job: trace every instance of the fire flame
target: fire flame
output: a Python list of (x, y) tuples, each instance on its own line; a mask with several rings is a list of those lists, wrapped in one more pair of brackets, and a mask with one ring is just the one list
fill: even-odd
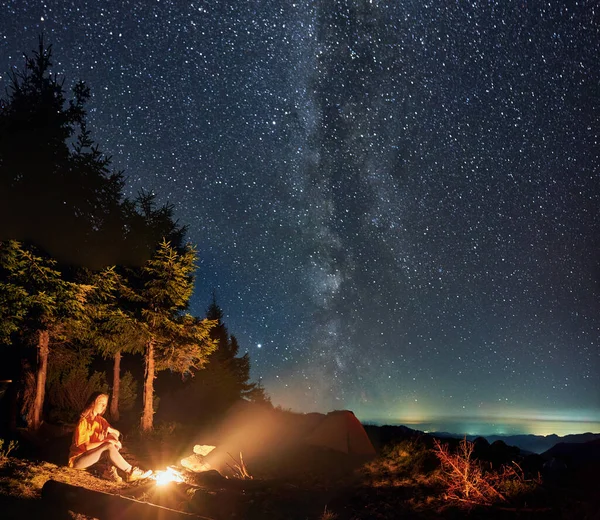
[(160, 486), (165, 485), (170, 482), (184, 482), (184, 479), (181, 473), (171, 467), (167, 467), (166, 471), (155, 471), (155, 472), (152, 478), (155, 480), (157, 485)]

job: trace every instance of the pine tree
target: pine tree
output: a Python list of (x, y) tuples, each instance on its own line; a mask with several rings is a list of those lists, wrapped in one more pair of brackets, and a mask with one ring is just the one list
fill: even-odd
[(92, 140), (86, 125), (85, 104), (90, 96), (89, 88), (82, 82), (78, 82), (73, 89), (73, 98), (67, 102), (62, 81), (52, 73), (51, 46), (45, 47), (41, 37), (38, 48), (31, 58), (26, 56), (24, 70), (9, 74), (8, 98), (0, 100), (0, 223), (0, 240), (15, 239), (32, 243), (65, 264), (81, 264), (97, 268), (119, 262), (122, 251), (125, 212), (122, 203), (123, 175), (109, 170), (110, 158), (104, 157)]
[(0, 243), (0, 344), (12, 344), (15, 335), (21, 330), (21, 325), (27, 317), (28, 309), (28, 293), (26, 288), (8, 277), (14, 276), (20, 264), (20, 254), (22, 247), (17, 241), (5, 241)]
[[(15, 240), (0, 242), (0, 298), (3, 304), (1, 320), (6, 322), (4, 339), (13, 343), (19, 341), (15, 336), (18, 330), (23, 343), (29, 340), (35, 345), (37, 361), (36, 366), (35, 388), (29, 388), (29, 394), (33, 396), (26, 412), (30, 429), (36, 430), (41, 425), (49, 356), (52, 344), (80, 334), (83, 328), (85, 299), (90, 287), (65, 281), (56, 266), (56, 261), (44, 256)], [(7, 337), (6, 332), (12, 332)]]
[(250, 378), (250, 358), (247, 352), (239, 357), (239, 345), (237, 339), (234, 335), (229, 335), (228, 329), (222, 321), (223, 313), (216, 301), (215, 294), (213, 300), (207, 312), (207, 319), (214, 320), (218, 323), (211, 331), (211, 335), (218, 345), (217, 349), (211, 358), (208, 369), (217, 368), (225, 374), (226, 384), (224, 400), (229, 401), (229, 405), (239, 399), (251, 397), (257, 385), (249, 382)]
[(214, 418), (222, 414), (238, 400), (243, 399), (264, 403), (270, 402), (261, 384), (250, 383), (250, 360), (248, 352), (239, 357), (239, 345), (235, 336), (230, 335), (226, 326), (223, 322), (223, 312), (213, 294), (213, 299), (207, 311), (207, 318), (217, 324), (211, 329), (210, 335), (217, 347), (210, 357), (205, 369), (196, 375), (194, 379), (189, 382), (189, 394), (196, 403), (196, 408), (203, 410), (204, 414)]
[(134, 200), (125, 200), (124, 207), (126, 216), (125, 235), (125, 249), (127, 256), (124, 262), (125, 265), (142, 266), (155, 252), (163, 239), (169, 242), (174, 249), (181, 253), (185, 248), (184, 240), (187, 228), (179, 223), (174, 216), (174, 208), (172, 204), (156, 205), (156, 195), (142, 190)]
[[(72, 340), (79, 336), (98, 349), (102, 355), (114, 357), (112, 407), (118, 404), (121, 351), (142, 348), (146, 353), (146, 370), (152, 372), (166, 368), (184, 372), (201, 366), (212, 345), (206, 334), (210, 323), (182, 314), (191, 293), (194, 253), (183, 244), (186, 228), (175, 221), (173, 205), (155, 206), (155, 195), (143, 192), (133, 201), (122, 198), (123, 174), (110, 171), (111, 159), (100, 152), (87, 127), (85, 105), (91, 94), (84, 82), (78, 82), (72, 90), (72, 99), (67, 100), (63, 83), (52, 71), (52, 50), (40, 37), (38, 49), (26, 58), (24, 70), (9, 74), (10, 81), (7, 99), (0, 99), (0, 237), (4, 266), (0, 268), (0, 342), (11, 343), (27, 323), (26, 330), (40, 330), (37, 344), (41, 353), (70, 326), (64, 340)], [(39, 289), (37, 308), (31, 301), (40, 283), (33, 273), (30, 281), (25, 280), (24, 258), (28, 254), (44, 273), (50, 289)], [(96, 274), (88, 273), (79, 284), (70, 282), (82, 266), (95, 270), (117, 264), (117, 268)], [(151, 427), (152, 377), (146, 377), (145, 392), (150, 408), (146, 407), (143, 424)], [(39, 309), (44, 297), (49, 298), (41, 322), (48, 326), (36, 329), (32, 309)], [(82, 308), (76, 313), (66, 309), (72, 295)], [(175, 353), (168, 350), (169, 337), (178, 346)]]
[(109, 267), (97, 273), (88, 273), (89, 279), (93, 288), (88, 299), (87, 312), (89, 319), (88, 340), (102, 356), (113, 359), (112, 394), (110, 404), (110, 416), (113, 421), (118, 421), (120, 417), (119, 408), (121, 380), (120, 366), (122, 353), (142, 353), (144, 349), (144, 336), (138, 327), (135, 319), (132, 314), (127, 312), (124, 295), (129, 289), (125, 287), (125, 280), (115, 267)]
[(134, 314), (139, 326), (145, 337), (145, 370), (143, 390), (143, 411), (141, 421), (142, 432), (152, 430), (154, 409), (154, 381), (157, 372), (166, 369), (183, 374), (190, 373), (203, 367), (210, 353), (216, 348), (209, 334), (214, 323), (209, 320), (200, 320), (185, 313), (193, 289), (196, 253), (191, 246), (186, 246), (180, 254), (164, 239), (155, 254), (142, 268), (136, 285), (132, 285), (129, 297), (135, 306)]

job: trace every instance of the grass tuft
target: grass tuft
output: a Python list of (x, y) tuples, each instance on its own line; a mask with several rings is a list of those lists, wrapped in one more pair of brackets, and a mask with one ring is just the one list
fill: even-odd
[(338, 515), (331, 511), (327, 509), (327, 506), (325, 506), (324, 510), (319, 520), (337, 520), (338, 516)]
[(18, 447), (18, 442), (13, 440), (10, 440), (6, 446), (5, 448), (5, 441), (4, 439), (0, 439), (0, 460), (3, 460), (9, 457), (10, 453), (17, 449)]
[(252, 480), (253, 478), (249, 472), (243, 458), (242, 451), (239, 454), (239, 461), (235, 459), (232, 455), (228, 453), (234, 463), (233, 465), (227, 464), (227, 465), (231, 470), (234, 477), (243, 480)]

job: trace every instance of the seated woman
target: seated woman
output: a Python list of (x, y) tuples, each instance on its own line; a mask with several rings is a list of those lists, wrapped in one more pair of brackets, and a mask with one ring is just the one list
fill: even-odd
[(127, 483), (148, 478), (152, 473), (151, 469), (145, 472), (127, 462), (119, 452), (122, 446), (119, 440), (120, 432), (110, 426), (108, 422), (102, 416), (108, 405), (108, 395), (96, 392), (92, 395), (81, 415), (73, 435), (73, 439), (69, 453), (69, 467), (80, 469), (85, 469), (97, 463), (103, 453), (107, 452), (111, 462), (110, 475), (114, 480), (121, 480), (115, 467), (123, 472)]

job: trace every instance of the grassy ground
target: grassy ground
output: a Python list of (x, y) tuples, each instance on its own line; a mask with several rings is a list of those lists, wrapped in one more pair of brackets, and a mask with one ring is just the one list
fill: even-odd
[[(198, 474), (186, 473), (186, 482), (158, 488), (153, 481), (131, 484), (110, 482), (86, 471), (73, 470), (43, 453), (57, 453), (56, 449), (36, 450), (42, 457), (36, 457), (34, 451), (23, 446), (6, 457), (0, 457), (0, 518), (43, 518), (49, 520), (69, 518), (86, 519), (83, 515), (53, 507), (41, 498), (42, 486), (50, 479), (95, 490), (134, 498), (216, 519), (321, 520), (344, 520), (414, 518), (427, 520), (437, 518), (600, 519), (600, 494), (596, 471), (589, 468), (577, 474), (563, 474), (559, 481), (544, 480), (523, 470), (503, 473), (499, 470), (482, 475), (494, 489), (483, 500), (458, 477), (442, 464), (431, 440), (425, 438), (398, 439), (381, 447), (379, 455), (369, 462), (354, 460), (342, 454), (304, 449), (248, 465), (252, 479), (227, 478), (215, 472)], [(185, 440), (178, 442), (174, 431), (165, 439), (129, 439), (126, 457), (145, 468), (158, 469), (178, 462)], [(150, 459), (150, 453), (161, 455), (161, 460)], [(449, 448), (448, 455), (456, 453)]]

